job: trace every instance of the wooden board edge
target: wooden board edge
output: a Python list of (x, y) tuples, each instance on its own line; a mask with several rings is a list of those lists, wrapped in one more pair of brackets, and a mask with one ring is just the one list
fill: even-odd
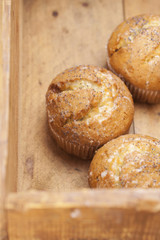
[[(4, 207), (7, 194), (11, 191), (14, 191), (16, 188), (16, 172), (15, 168), (17, 160), (17, 154), (18, 140), (16, 124), (18, 126), (18, 116), (17, 112), (18, 106), (18, 97), (15, 93), (18, 89), (17, 84), (15, 88), (14, 86), (19, 76), (19, 21), (18, 13), (19, 9), (19, 0), (2, 0), (0, 3), (0, 68), (0, 131), (0, 171), (0, 240), (3, 239), (3, 240), (8, 238), (7, 229), (7, 221), (6, 212)], [(14, 174), (14, 181), (12, 182), (11, 178)], [(12, 98), (14, 94), (16, 97)], [(12, 131), (12, 138), (10, 137)], [(17, 147), (14, 145), (17, 144)]]
[(18, 109), (19, 101), (18, 103), (19, 97), (19, 89), (20, 67), (20, 19), (20, 0), (11, 0), (11, 21), (10, 25), (11, 29), (10, 34), (10, 75), (9, 96), (9, 131), (8, 136), (9, 134), (8, 145), (8, 154), (7, 175), (7, 191), (8, 193), (17, 191), (17, 174), (18, 152)]
[(30, 239), (31, 240), (39, 239), (58, 240), (96, 240), (117, 239), (121, 240), (126, 239), (134, 239), (139, 240), (143, 239), (148, 240), (157, 240), (160, 236), (159, 221), (160, 223), (160, 192), (155, 189), (145, 190), (139, 189), (133, 190), (129, 189), (123, 190), (87, 190), (89, 189), (75, 192), (62, 193), (42, 192), (35, 191), (23, 193), (11, 194), (9, 197), (6, 205), (8, 218), (8, 229), (10, 240)]
[(142, 211), (156, 212), (160, 211), (160, 190), (154, 189), (99, 189), (101, 190), (93, 189), (85, 189), (80, 191), (70, 192), (50, 192), (31, 190), (33, 191), (15, 193), (9, 194), (6, 204), (6, 209), (9, 211), (26, 211), (31, 209), (50, 208), (60, 208), (77, 207), (75, 206), (84, 207), (97, 207), (97, 206), (106, 208), (132, 208), (138, 211)]
[(6, 181), (8, 153), (8, 137), (9, 115), (9, 80), (10, 58), (10, 39), (11, 9), (11, 1), (2, 0), (0, 3), (0, 59), (0, 134), (0, 161), (1, 159), (0, 166), (0, 221), (0, 239), (7, 239), (7, 228), (6, 215), (4, 209), (5, 200), (6, 192)]

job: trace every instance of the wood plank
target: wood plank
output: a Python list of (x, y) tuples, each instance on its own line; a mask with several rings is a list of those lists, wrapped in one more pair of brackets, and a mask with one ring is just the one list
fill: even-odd
[[(135, 129), (135, 133), (139, 133), (152, 136), (153, 137), (160, 138), (160, 104), (154, 105), (140, 104), (136, 104), (135, 107), (135, 114), (134, 121)], [(129, 0), (125, 0), (124, 3), (124, 8), (125, 16), (126, 18), (137, 15), (145, 13), (150, 14), (159, 14), (160, 6), (160, 1), (158, 0), (144, 0), (146, 1), (140, 0), (134, 0), (136, 1)]]
[(18, 55), (19, 51), (18, 46), (19, 41), (18, 40), (19, 36), (18, 31), (18, 23), (19, 19), (18, 14), (18, 0), (12, 2), (12, 4), (10, 0), (2, 0), (0, 3), (0, 239), (7, 239), (7, 228), (6, 215), (4, 210), (4, 206), (5, 200), (7, 193), (16, 189), (16, 183), (17, 149), (18, 145), (17, 144), (18, 137), (17, 133), (18, 125), (17, 117), (18, 115), (17, 111), (18, 97), (18, 81), (17, 81), (19, 73), (18, 69), (19, 61)]
[(19, 101), (20, 105), (19, 121), (19, 150), (18, 173), (18, 191), (30, 189), (63, 191), (83, 188), (88, 187), (87, 174), (90, 162), (86, 161), (70, 156), (60, 149), (50, 137), (46, 120), (45, 103), (45, 94), (49, 84), (56, 74), (69, 67), (81, 64), (92, 64), (102, 66), (106, 66), (106, 51), (105, 47), (109, 36), (112, 31), (123, 19), (122, 1), (116, 0), (86, 1), (62, 0), (58, 1), (48, 0), (23, 1), (23, 36), (22, 55), (23, 61), (22, 78), (20, 82), (20, 97)]
[(142, 14), (160, 14), (160, 1), (158, 0), (133, 0), (135, 1), (129, 0), (124, 0), (124, 6), (125, 18), (126, 18)]
[(20, 55), (20, 25), (21, 19), (19, 13), (19, 0), (13, 0), (11, 6), (11, 21), (10, 42), (10, 76), (9, 97), (9, 140), (8, 155), (7, 176), (7, 190), (8, 192), (12, 192), (16, 191), (17, 187), (17, 173), (18, 151), (18, 103), (20, 91), (19, 90), (20, 60), (19, 53)]
[(158, 240), (160, 237), (160, 230), (159, 226), (160, 218), (160, 205), (159, 201), (160, 197), (160, 190), (137, 190), (126, 189), (124, 190), (93, 190), (65, 193), (29, 192), (11, 195), (8, 201), (7, 206), (9, 210), (8, 215), (8, 227), (9, 235), (11, 240), (17, 240), (28, 239), (33, 240), (37, 239), (46, 240), (72, 240), (105, 240), (109, 239), (122, 240), (126, 239), (135, 240)]
[[(43, 0), (23, 1), (24, 5), (23, 54), (23, 74), (20, 80), (20, 110), (19, 117), (20, 121), (19, 132), (18, 190), (25, 190), (31, 188), (47, 190), (77, 189), (85, 187), (87, 172), (82, 169), (87, 169), (88, 163), (83, 163), (77, 159), (71, 158), (56, 147), (48, 136), (46, 128), (46, 119), (44, 113), (45, 106), (42, 96), (44, 96), (50, 79), (57, 73), (65, 68), (75, 64), (84, 63), (89, 63), (101, 65), (105, 65), (105, 52), (102, 46), (106, 42), (106, 38), (117, 24), (123, 20), (122, 8), (121, 1), (90, 1), (84, 2), (72, 1), (68, 2), (64, 0), (59, 1)], [(33, 192), (21, 193), (10, 195), (7, 203), (8, 213), (8, 229), (10, 240), (35, 239), (73, 240), (102, 240), (111, 239), (120, 240), (124, 239), (137, 240), (156, 240), (160, 238), (160, 231), (159, 227), (160, 217), (160, 207), (159, 203), (160, 195), (159, 190), (131, 190), (127, 189), (126, 191), (108, 190), (89, 190), (70, 193)], [(78, 173), (74, 171), (75, 166), (83, 172)]]
[(8, 145), (8, 131), (9, 109), (9, 68), (10, 46), (10, 13), (11, 5), (10, 1), (1, 0), (0, 5), (0, 239), (6, 239), (7, 235), (6, 222), (6, 217), (4, 209), (4, 205), (6, 193), (6, 167), (7, 163)]

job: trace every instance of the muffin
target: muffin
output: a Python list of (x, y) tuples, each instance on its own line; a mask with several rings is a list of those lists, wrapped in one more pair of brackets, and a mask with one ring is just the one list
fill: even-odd
[(136, 134), (130, 134), (122, 136), (110, 141), (97, 151), (91, 163), (89, 171), (89, 184), (91, 188), (133, 188), (137, 187), (146, 188), (156, 188), (160, 187), (160, 140), (147, 136), (140, 135)]
[(140, 102), (153, 103), (160, 103), (160, 16), (146, 15), (142, 15), (130, 18), (119, 25), (112, 34), (109, 40), (108, 45), (108, 51), (107, 64), (109, 69), (122, 78), (130, 90), (132, 94), (134, 99)]
[(55, 77), (49, 87), (46, 96), (47, 110), (49, 127), (54, 138), (60, 146), (62, 148), (69, 153), (85, 159), (89, 159), (93, 157), (95, 150), (110, 140), (120, 135), (127, 133), (133, 120), (134, 109), (132, 97), (129, 91), (123, 82), (115, 75), (111, 72), (105, 69), (93, 66), (78, 66), (66, 70)]

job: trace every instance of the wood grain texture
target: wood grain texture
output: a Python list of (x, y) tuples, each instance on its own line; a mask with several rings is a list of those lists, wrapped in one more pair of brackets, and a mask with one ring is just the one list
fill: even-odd
[[(136, 14), (152, 5), (153, 1), (123, 1), (125, 5), (119, 0), (100, 0), (76, 1), (62, 0), (58, 1), (48, 0), (23, 0), (23, 41), (20, 51), (23, 59), (22, 74), (20, 79), (17, 71), (13, 73), (14, 81), (16, 76), (19, 83), (12, 87), (19, 95), (10, 95), (16, 107), (11, 109), (11, 116), (17, 116), (13, 121), (14, 130), (10, 128), (13, 146), (17, 147), (17, 135), (18, 137), (18, 178), (17, 185), (18, 191), (25, 191), (29, 189), (46, 190), (42, 192), (29, 192), (10, 194), (6, 205), (8, 220), (8, 231), (10, 240), (93, 240), (160, 240), (159, 224), (160, 220), (160, 194), (159, 190), (104, 190), (89, 190), (74, 192), (66, 192), (66, 190), (74, 190), (88, 187), (87, 182), (87, 172), (89, 163), (70, 156), (59, 149), (49, 135), (46, 122), (45, 107), (45, 93), (50, 82), (57, 73), (68, 67), (80, 64), (93, 64), (105, 67), (106, 57), (105, 45), (110, 34), (117, 25), (123, 20), (123, 15), (127, 17)], [(136, 132), (159, 137), (159, 106), (136, 105), (135, 126)], [(8, 172), (12, 175), (8, 183), (11, 190), (15, 190), (16, 176), (13, 180), (13, 186), (10, 180), (17, 173), (9, 166)], [(17, 149), (10, 147), (10, 161), (14, 155), (13, 168), (16, 169), (16, 163)], [(18, 44), (12, 53), (19, 64)], [(12, 28), (17, 30), (15, 35), (18, 42), (18, 28)], [(150, 124), (157, 125), (153, 129)], [(18, 136), (16, 131), (18, 123)], [(160, 2), (154, 0), (154, 4)], [(19, 116), (19, 122), (16, 121)], [(65, 191), (60, 193), (57, 191)]]
[(7, 239), (7, 231), (6, 214), (4, 210), (4, 204), (6, 196), (8, 192), (15, 191), (16, 187), (16, 175), (17, 157), (18, 159), (17, 150), (17, 144), (18, 136), (17, 132), (18, 128), (17, 116), (18, 94), (18, 82), (17, 80), (19, 75), (18, 73), (19, 57), (18, 40), (19, 36), (18, 29), (19, 24), (18, 7), (18, 0), (12, 2), (5, 0), (0, 1), (0, 66), (0, 192), (0, 239)]
[(73, 157), (67, 154), (59, 148), (49, 135), (48, 126), (46, 119), (45, 98), (45, 94), (52, 79), (61, 71), (72, 66), (83, 64), (90, 64), (102, 66), (106, 66), (106, 51), (105, 47), (109, 36), (112, 31), (123, 19), (122, 2), (118, 0), (113, 1), (111, 0), (78, 1), (62, 0), (58, 1), (46, 0), (23, 1), (23, 33), (22, 56), (23, 61), (22, 76), (20, 83), (19, 120), (19, 149), (18, 172), (18, 191), (30, 189), (63, 191), (83, 188), (88, 187), (87, 174), (90, 162)]
[(20, 78), (19, 73), (20, 57), (19, 59), (20, 51), (20, 40), (19, 42), (20, 36), (20, 31), (19, 29), (20, 25), (19, 4), (19, 0), (13, 0), (11, 6), (11, 17), (10, 46), (10, 72), (9, 101), (9, 142), (8, 155), (7, 176), (7, 192), (12, 192), (16, 191), (17, 187), (17, 171), (18, 149), (18, 101), (20, 92), (19, 89), (19, 80)]
[(7, 234), (6, 231), (6, 217), (4, 209), (4, 205), (6, 194), (6, 178), (8, 147), (8, 132), (9, 110), (9, 78), (10, 56), (10, 15), (11, 5), (10, 1), (1, 0), (0, 5), (0, 240), (2, 239), (6, 239)]
[[(138, 133), (152, 136), (160, 139), (160, 104), (153, 105), (143, 104), (135, 104), (135, 114), (134, 121), (135, 133)], [(152, 0), (134, 0), (136, 1), (129, 0), (125, 0), (124, 2), (124, 6), (125, 18), (131, 17), (134, 16), (145, 13), (148, 14), (160, 14), (160, 1), (156, 0), (150, 1)]]
[(124, 0), (124, 8), (125, 18), (131, 17), (134, 16), (141, 14), (160, 14), (160, 1), (158, 0), (133, 0), (135, 1), (129, 0)]
[(160, 216), (160, 204), (159, 200), (160, 196), (160, 190), (127, 190), (96, 190), (96, 192), (93, 190), (65, 193), (50, 193), (40, 192), (20, 193), (15, 195), (11, 195), (7, 205), (9, 210), (8, 217), (9, 234), (11, 240), (33, 239), (50, 240), (52, 239), (57, 240), (106, 240), (112, 239), (117, 240), (131, 239), (136, 240), (158, 240), (160, 237), (160, 230), (159, 226)]

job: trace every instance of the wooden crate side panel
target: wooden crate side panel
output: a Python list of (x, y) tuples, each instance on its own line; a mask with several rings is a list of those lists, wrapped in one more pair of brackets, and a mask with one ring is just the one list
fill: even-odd
[(15, 191), (16, 187), (17, 149), (18, 135), (17, 131), (18, 127), (18, 91), (19, 61), (19, 25), (18, 6), (19, 8), (18, 0), (13, 1), (9, 0), (2, 0), (0, 3), (0, 239), (7, 239), (7, 229), (6, 214), (4, 210), (4, 205), (6, 196), (8, 192)]
[[(57, 194), (53, 197), (53, 195), (40, 194), (36, 191), (34, 199), (30, 194), (13, 196), (8, 201), (8, 223), (9, 235), (11, 240), (30, 239), (41, 239), (76, 240), (105, 240), (110, 239), (119, 240), (123, 239), (138, 240), (156, 240), (160, 239), (159, 224), (160, 220), (159, 209), (159, 201), (160, 197), (158, 191), (142, 191), (143, 197), (136, 194), (136, 204), (131, 201), (135, 199), (133, 195), (127, 196), (127, 204), (124, 208), (125, 198), (120, 197), (121, 194), (125, 195), (122, 191), (115, 196), (113, 196), (111, 192), (107, 191), (101, 192), (99, 201), (96, 197), (99, 193), (97, 191), (93, 191), (93, 195), (86, 194), (86, 198), (81, 202), (83, 195), (80, 191), (80, 195), (75, 193), (76, 197), (74, 201), (72, 200), (73, 196), (64, 193), (64, 197)], [(136, 1), (138, 7), (145, 1)], [(140, 128), (145, 132), (144, 124), (140, 124)], [(143, 121), (149, 118), (144, 115), (143, 114)], [(158, 131), (154, 129), (156, 137)], [(149, 130), (151, 133), (151, 128), (149, 124)], [(110, 196), (110, 201), (108, 202), (108, 196)], [(133, 2), (126, 1), (127, 4)], [(152, 113), (147, 111), (147, 115)], [(137, 125), (138, 127), (137, 116), (136, 118)], [(28, 1), (29, 5), (32, 1)], [(151, 0), (149, 4), (153, 4)], [(147, 105), (144, 106), (148, 109)]]
[[(11, 227), (9, 231), (10, 239), (13, 240), (29, 240), (27, 239), (33, 240), (37, 239), (38, 240), (81, 240), (108, 240), (112, 239), (117, 240), (127, 239), (136, 240), (158, 240), (160, 237), (160, 233), (159, 226), (158, 222), (160, 221), (160, 213), (155, 213), (137, 212), (133, 209), (134, 210), (114, 209), (99, 208), (93, 207), (87, 209), (81, 207), (77, 209), (70, 208), (58, 209), (48, 209), (31, 211), (24, 213), (18, 213), (10, 212), (10, 223), (13, 222)], [(80, 213), (80, 217), (76, 216)], [(153, 221), (157, 225), (153, 225)], [(70, 216), (74, 216), (73, 218)]]
[(6, 217), (4, 209), (4, 204), (6, 193), (6, 168), (7, 164), (8, 148), (8, 130), (9, 108), (9, 71), (10, 63), (9, 65), (10, 55), (10, 13), (11, 5), (10, 1), (7, 1), (3, 0), (1, 1), (0, 2), (0, 239), (6, 239), (7, 234), (6, 229)]
[(159, 226), (160, 216), (160, 191), (154, 190), (144, 191), (146, 190), (94, 190), (96, 191), (89, 190), (70, 193), (48, 193), (42, 192), (20, 193), (17, 195), (11, 195), (8, 200), (8, 213), (9, 235), (11, 240), (33, 240), (37, 239), (44, 240), (98, 240), (107, 240), (111, 239), (118, 240), (126, 239), (135, 240), (158, 240), (160, 237), (160, 230)]
[(7, 190), (8, 192), (12, 192), (16, 191), (17, 187), (17, 173), (18, 151), (18, 103), (20, 91), (19, 90), (20, 65), (20, 24), (21, 20), (19, 12), (20, 10), (19, 0), (13, 0), (11, 6), (11, 22), (10, 43), (10, 78), (9, 99), (9, 142), (8, 155), (7, 176)]

